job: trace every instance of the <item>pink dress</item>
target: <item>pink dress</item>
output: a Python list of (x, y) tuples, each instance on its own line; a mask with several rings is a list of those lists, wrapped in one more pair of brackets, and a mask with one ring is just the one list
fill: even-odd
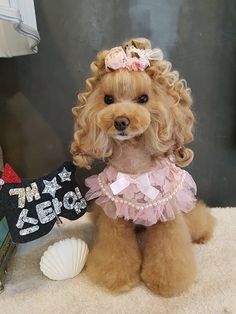
[(86, 200), (91, 200), (97, 198), (96, 203), (102, 207), (107, 216), (114, 219), (119, 218), (123, 218), (126, 220), (130, 220), (137, 224), (148, 226), (155, 224), (159, 221), (163, 222), (174, 219), (177, 213), (181, 211), (186, 213), (192, 210), (196, 202), (196, 185), (193, 179), (189, 173), (176, 166), (168, 157), (160, 161), (160, 165), (146, 173), (139, 175), (130, 175), (118, 172), (112, 166), (108, 166), (98, 175), (94, 175), (86, 179), (85, 182), (90, 189), (85, 196)]

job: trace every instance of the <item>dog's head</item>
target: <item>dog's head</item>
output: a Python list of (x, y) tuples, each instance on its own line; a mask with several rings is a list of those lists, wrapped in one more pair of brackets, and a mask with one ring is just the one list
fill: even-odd
[(168, 61), (162, 60), (162, 52), (158, 49), (151, 50), (150, 43), (147, 39), (139, 38), (127, 42), (123, 48), (119, 47), (98, 53), (97, 58), (91, 65), (93, 76), (86, 81), (87, 91), (78, 95), (80, 105), (72, 110), (75, 117), (75, 125), (74, 140), (71, 146), (71, 151), (75, 164), (79, 166), (89, 168), (93, 160), (106, 158), (112, 155), (113, 148), (118, 142), (136, 140), (144, 145), (144, 149), (154, 158), (158, 158), (174, 154), (178, 165), (185, 166), (191, 162), (193, 155), (192, 151), (183, 146), (193, 140), (192, 129), (194, 118), (190, 108), (192, 103), (190, 92), (184, 80), (180, 80), (178, 72), (171, 70), (171, 65)]

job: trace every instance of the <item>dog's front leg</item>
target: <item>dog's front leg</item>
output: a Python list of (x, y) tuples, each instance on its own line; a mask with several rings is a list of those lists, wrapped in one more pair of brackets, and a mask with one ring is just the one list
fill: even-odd
[(195, 264), (191, 244), (191, 238), (186, 224), (181, 214), (178, 214), (175, 220), (162, 223), (158, 223), (148, 228), (145, 235), (145, 241), (143, 261), (141, 277), (149, 289), (158, 294), (167, 297), (178, 295), (190, 286), (194, 280), (195, 272)]
[(205, 243), (210, 240), (213, 234), (215, 223), (215, 218), (211, 215), (210, 210), (202, 201), (198, 201), (195, 207), (188, 213), (184, 214), (184, 218), (187, 225), (189, 229), (192, 240), (192, 242), (201, 244)]
[(97, 235), (94, 246), (89, 255), (87, 266), (87, 272), (90, 278), (95, 282), (106, 287), (111, 290), (118, 292), (127, 291), (137, 284), (140, 280), (139, 278), (141, 262), (141, 254), (137, 242), (132, 223), (119, 219), (109, 219), (102, 210), (97, 221)]

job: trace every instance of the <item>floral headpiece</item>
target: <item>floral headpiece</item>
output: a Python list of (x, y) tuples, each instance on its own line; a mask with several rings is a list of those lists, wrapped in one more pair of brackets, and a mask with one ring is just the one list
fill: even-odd
[(163, 54), (161, 50), (157, 48), (153, 49), (138, 49), (134, 45), (130, 46), (126, 46), (124, 49), (122, 46), (112, 48), (108, 53), (105, 58), (105, 67), (107, 72), (124, 68), (130, 71), (144, 71), (150, 64), (150, 60), (163, 60)]

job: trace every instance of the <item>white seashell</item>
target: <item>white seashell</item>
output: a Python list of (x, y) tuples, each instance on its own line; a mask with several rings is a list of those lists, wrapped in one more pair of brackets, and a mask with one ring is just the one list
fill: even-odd
[(63, 280), (67, 279), (72, 278), (79, 274), (83, 268), (87, 259), (88, 253), (89, 252), (88, 247), (86, 243), (80, 239), (71, 238), (59, 241), (48, 247), (41, 258), (40, 264), (40, 268), (44, 275), (53, 280)]

